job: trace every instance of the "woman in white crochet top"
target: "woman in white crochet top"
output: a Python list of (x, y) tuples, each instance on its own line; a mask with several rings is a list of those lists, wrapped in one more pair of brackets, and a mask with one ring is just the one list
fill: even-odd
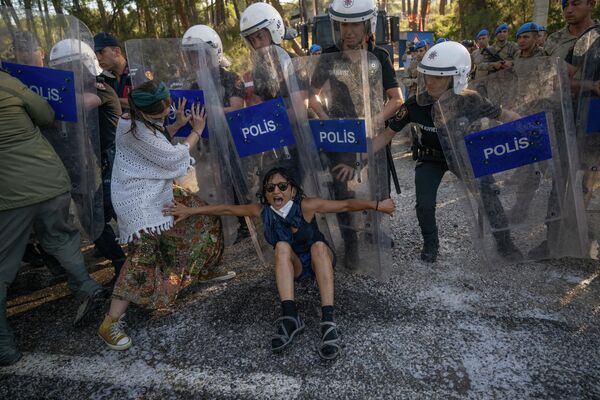
[[(193, 168), (195, 161), (190, 155), (190, 148), (195, 147), (205, 126), (205, 113), (199, 104), (194, 104), (188, 117), (184, 114), (185, 100), (177, 106), (177, 122), (165, 128), (162, 123), (170, 110), (170, 92), (163, 82), (149, 81), (129, 93), (130, 119), (121, 118), (116, 131), (116, 153), (112, 178), (112, 201), (119, 222), (120, 243), (130, 243), (130, 253), (116, 283), (109, 311), (97, 332), (111, 349), (123, 350), (131, 347), (131, 340), (123, 329), (123, 318), (130, 301), (151, 309), (166, 308), (174, 301), (181, 289), (192, 281), (202, 271), (220, 263), (223, 251), (223, 236), (220, 220), (214, 217), (194, 220), (188, 223), (175, 225), (172, 216), (163, 216), (162, 205), (175, 200), (198, 206), (206, 203), (180, 188), (173, 188), (173, 179), (187, 175), (188, 169)], [(170, 140), (177, 131), (188, 123), (192, 126), (191, 134), (181, 143), (173, 145)]]

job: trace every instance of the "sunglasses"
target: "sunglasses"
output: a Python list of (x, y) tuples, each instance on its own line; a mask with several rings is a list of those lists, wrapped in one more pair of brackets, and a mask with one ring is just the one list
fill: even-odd
[(272, 183), (265, 186), (266, 191), (270, 193), (274, 192), (276, 186), (282, 192), (283, 192), (287, 190), (289, 186), (289, 182), (280, 182), (276, 184), (274, 184)]

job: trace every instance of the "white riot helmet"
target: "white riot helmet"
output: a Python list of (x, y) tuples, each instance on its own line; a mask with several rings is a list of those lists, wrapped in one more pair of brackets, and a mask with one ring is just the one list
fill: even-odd
[(247, 37), (252, 34), (264, 28), (265, 28), (270, 32), (272, 42), (277, 45), (281, 44), (285, 34), (285, 29), (282, 17), (281, 16), (274, 7), (266, 3), (254, 3), (247, 7), (242, 14), (240, 22), (240, 34), (245, 40), (250, 49), (254, 49), (253, 48)]
[[(444, 77), (452, 77), (452, 89), (455, 94), (460, 94), (467, 87), (469, 74), (471, 69), (471, 58), (469, 52), (464, 46), (457, 42), (451, 41), (447, 41), (438, 44), (428, 50), (423, 57), (417, 68), (419, 75), (418, 79), (417, 98), (419, 104), (424, 105), (433, 103), (435, 99), (427, 99), (427, 89), (425, 84), (424, 75)], [(450, 86), (445, 89), (450, 89)]]
[(64, 39), (53, 46), (50, 53), (49, 60), (49, 66), (53, 67), (74, 61), (81, 61), (90, 73), (95, 76), (98, 76), (102, 70), (98, 62), (96, 55), (91, 46), (86, 43), (76, 39)]
[(339, 44), (340, 34), (340, 30), (339, 26), (341, 22), (355, 23), (358, 22), (365, 22), (365, 30), (367, 34), (376, 34), (377, 16), (378, 9), (374, 0), (333, 0), (328, 10), (332, 25), (332, 28), (335, 42)]
[(222, 42), (217, 32), (210, 27), (205, 25), (195, 25), (191, 27), (184, 33), (182, 41), (182, 49), (185, 51), (194, 50), (198, 44), (205, 43), (213, 48), (218, 61), (221, 66), (225, 67), (229, 66), (229, 62), (224, 56), (223, 51)]

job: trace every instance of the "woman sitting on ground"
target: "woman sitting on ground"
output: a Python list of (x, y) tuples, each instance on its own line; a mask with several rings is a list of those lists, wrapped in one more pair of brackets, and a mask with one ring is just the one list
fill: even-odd
[(275, 247), (275, 273), (276, 283), (282, 305), (283, 316), (277, 320), (278, 330), (271, 342), (271, 347), (274, 352), (279, 352), (288, 346), (293, 340), (295, 336), (304, 330), (304, 324), (298, 315), (294, 297), (294, 279), (299, 280), (308, 277), (316, 277), (320, 292), (322, 309), (321, 342), (318, 348), (320, 356), (324, 359), (335, 359), (340, 353), (339, 337), (334, 319), (334, 288), (333, 269), (335, 262), (335, 255), (318, 228), (315, 217), (315, 213), (333, 213), (359, 211), (371, 209), (390, 214), (395, 210), (393, 200), (374, 201), (354, 199), (344, 200), (331, 200), (304, 197), (302, 190), (288, 171), (282, 168), (274, 168), (264, 175), (262, 189), (262, 202), (248, 205), (210, 205), (191, 208), (177, 202), (165, 205), (164, 214), (177, 217), (177, 223), (192, 215), (235, 216), (262, 217), (266, 241)]
[[(165, 83), (148, 81), (129, 93), (130, 119), (120, 118), (116, 133), (116, 153), (112, 178), (112, 201), (119, 223), (120, 243), (132, 243), (131, 250), (115, 285), (109, 311), (97, 332), (112, 350), (125, 350), (131, 346), (131, 340), (123, 329), (123, 316), (130, 302), (152, 309), (164, 309), (174, 302), (180, 291), (189, 284), (207, 280), (205, 271), (214, 271), (221, 263), (223, 251), (223, 233), (220, 221), (217, 217), (199, 216), (175, 224), (172, 216), (163, 216), (162, 209), (164, 204), (173, 200), (192, 207), (206, 205), (204, 201), (180, 188), (173, 187), (173, 179), (186, 175), (195, 162), (188, 151), (196, 145), (205, 126), (205, 115), (199, 104), (192, 105), (191, 116), (184, 117), (185, 101), (178, 105), (178, 123), (165, 128), (163, 122), (170, 109), (170, 95)], [(170, 139), (180, 127), (188, 123), (192, 126), (191, 134), (180, 144), (172, 145)]]

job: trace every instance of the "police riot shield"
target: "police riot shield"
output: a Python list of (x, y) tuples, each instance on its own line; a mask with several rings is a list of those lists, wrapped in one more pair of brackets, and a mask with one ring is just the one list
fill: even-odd
[(96, 87), (96, 75), (100, 73), (93, 49), (93, 40), (89, 29), (74, 16), (41, 14), (30, 10), (21, 10), (2, 7), (0, 11), (0, 53), (3, 67), (35, 92), (46, 99), (55, 111), (55, 121), (52, 126), (42, 128), (42, 132), (62, 160), (68, 172), (71, 182), (72, 210), (81, 229), (88, 239), (93, 240), (99, 236), (104, 226), (99, 132)]
[[(210, 118), (219, 118), (218, 126), (223, 130), (219, 138), (222, 151), (229, 155), (229, 165), (233, 184), (239, 201), (243, 204), (262, 202), (262, 179), (269, 170), (276, 167), (286, 168), (308, 197), (323, 197), (320, 181), (321, 177), (317, 151), (309, 129), (305, 106), (306, 94), (305, 86), (295, 74), (288, 54), (277, 45), (253, 51), (251, 64), (247, 75), (252, 78), (249, 85), (251, 93), (246, 93), (246, 99), (251, 99), (244, 108), (224, 112), (222, 99), (232, 92), (232, 84), (235, 80), (231, 72), (220, 69), (213, 63), (213, 67), (200, 69), (204, 80), (215, 82), (212, 101), (206, 101)], [(258, 230), (261, 249), (267, 260), (272, 256), (273, 245), (266, 242), (261, 219), (254, 220)], [(327, 240), (331, 243), (328, 227), (325, 218), (318, 219), (319, 226)]]
[(578, 166), (576, 140), (565, 63), (546, 56), (522, 61), (511, 70), (497, 73), (471, 83), (468, 89), (459, 95), (450, 90), (437, 101), (434, 113), (439, 138), (450, 170), (455, 173), (466, 190), (465, 210), (473, 220), (475, 247), (483, 251), (488, 261), (495, 264), (567, 256), (582, 257), (586, 246), (586, 226), (581, 193), (573, 184)]
[(583, 34), (577, 41), (573, 49), (573, 63), (577, 70), (574, 77), (574, 90), (578, 91), (576, 115), (577, 138), (581, 165), (579, 173), (580, 183), (583, 190), (584, 202), (587, 217), (590, 243), (589, 256), (596, 259), (600, 258), (600, 106), (600, 28), (595, 26)]
[[(198, 75), (200, 67), (198, 59), (198, 53), (185, 48), (182, 44), (182, 39), (141, 39), (127, 40), (125, 44), (128, 62), (136, 67), (142, 73), (137, 73), (132, 79), (133, 88), (138, 87), (149, 79), (165, 82), (170, 89), (171, 97), (171, 111), (164, 125), (170, 125), (176, 121), (176, 111), (180, 100), (186, 99), (186, 113), (191, 113), (190, 109), (195, 102), (206, 106), (205, 90), (198, 83)], [(211, 122), (209, 113), (206, 126), (196, 147), (190, 150), (190, 154), (196, 160), (195, 168), (190, 171), (187, 176), (176, 180), (175, 184), (180, 186), (197, 195), (203, 200), (210, 204), (233, 203), (233, 191), (226, 175), (226, 171), (222, 164), (224, 158), (212, 139), (221, 133)], [(226, 246), (234, 243), (238, 227), (237, 218), (223, 217), (222, 221)], [(181, 143), (191, 132), (191, 126), (188, 124), (176, 132), (172, 141)]]
[[(386, 96), (383, 89), (381, 65), (372, 53), (365, 51), (346, 51), (322, 54), (318, 57), (305, 57), (293, 60), (299, 75), (305, 74), (308, 81), (309, 102), (311, 110), (310, 129), (319, 151), (319, 158), (322, 168), (327, 174), (327, 189), (332, 199), (339, 200), (353, 199), (380, 200), (389, 198), (390, 192), (385, 146), (375, 149), (375, 138), (384, 132), (383, 121), (380, 116)], [(337, 239), (335, 245), (339, 255), (338, 260), (347, 270), (370, 275), (382, 280), (388, 277), (392, 263), (391, 255), (390, 218), (380, 213), (371, 210), (363, 212), (341, 213), (329, 216), (333, 237)]]

